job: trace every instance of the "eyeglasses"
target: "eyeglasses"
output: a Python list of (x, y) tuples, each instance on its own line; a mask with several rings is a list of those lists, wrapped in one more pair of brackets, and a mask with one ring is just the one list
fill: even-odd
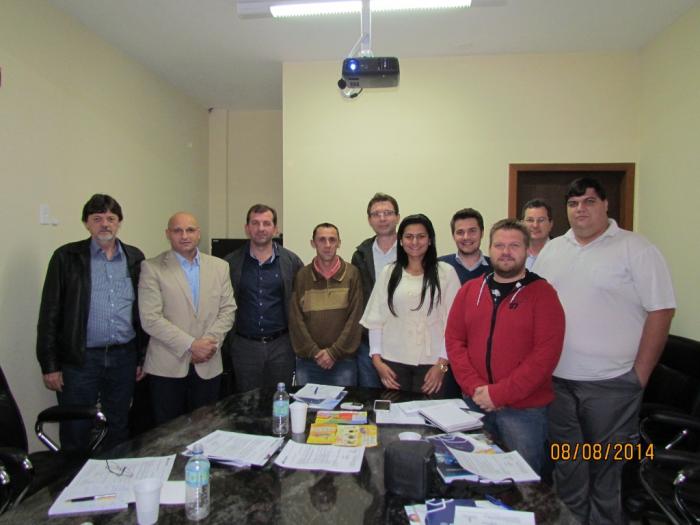
[(106, 460), (106, 468), (108, 471), (110, 473), (120, 477), (122, 476), (127, 477), (133, 477), (133, 474), (127, 470), (127, 467), (119, 465), (116, 461)]
[(392, 210), (383, 210), (381, 211), (374, 211), (369, 214), (372, 218), (379, 218), (381, 217), (388, 218), (392, 217), (396, 215), (396, 212)]
[(527, 218), (523, 221), (529, 224), (535, 224), (535, 223), (539, 224), (543, 224), (549, 221), (549, 218), (545, 217), (540, 217), (536, 218), (532, 217)]

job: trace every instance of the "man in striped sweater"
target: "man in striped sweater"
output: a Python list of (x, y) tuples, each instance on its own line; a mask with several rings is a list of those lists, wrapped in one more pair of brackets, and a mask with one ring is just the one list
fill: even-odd
[(296, 371), (297, 383), (302, 385), (308, 382), (342, 386), (355, 386), (357, 379), (357, 368), (355, 353), (360, 342), (361, 330), (359, 323), (363, 308), (362, 284), (358, 270), (341, 259), (336, 253), (341, 243), (337, 227), (329, 223), (322, 223), (314, 228), (311, 243), (317, 254), (309, 265), (302, 268), (295, 277), (289, 315), (290, 338), (296, 355)]

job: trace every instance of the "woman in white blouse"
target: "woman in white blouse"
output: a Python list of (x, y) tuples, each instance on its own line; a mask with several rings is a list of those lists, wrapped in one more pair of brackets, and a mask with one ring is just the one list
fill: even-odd
[(369, 330), (371, 358), (385, 388), (441, 395), (444, 375), (448, 369), (444, 333), (448, 313), (460, 285), (458, 277), (453, 267), (446, 263), (438, 262), (433, 224), (425, 215), (419, 214), (405, 217), (398, 228), (397, 262), (386, 266), (377, 280), (360, 323)]

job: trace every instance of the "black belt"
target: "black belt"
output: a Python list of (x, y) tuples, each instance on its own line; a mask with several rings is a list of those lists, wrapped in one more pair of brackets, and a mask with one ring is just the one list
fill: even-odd
[(243, 334), (239, 332), (235, 334), (245, 339), (246, 339), (258, 342), (267, 343), (274, 341), (288, 332), (289, 331), (285, 329), (271, 334), (260, 336), (254, 336)]
[(87, 347), (87, 351), (105, 351), (125, 349), (131, 348), (134, 344), (134, 340), (125, 343), (115, 344), (111, 344), (103, 346), (95, 347)]

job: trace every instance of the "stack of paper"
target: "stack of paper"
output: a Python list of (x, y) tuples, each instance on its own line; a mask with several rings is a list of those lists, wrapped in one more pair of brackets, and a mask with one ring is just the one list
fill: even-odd
[(284, 439), (276, 437), (245, 434), (220, 430), (217, 430), (189, 445), (185, 454), (190, 455), (195, 443), (201, 443), (204, 453), (211, 461), (238, 467), (263, 466), (282, 444)]
[[(452, 404), (456, 407), (462, 409), (468, 408), (462, 399), (454, 398), (456, 399), (426, 400), (397, 403), (392, 404), (389, 410), (382, 410), (375, 411), (375, 420), (377, 424), (419, 425), (426, 425), (431, 426), (432, 424), (423, 417), (419, 411), (421, 409), (444, 404)], [(483, 418), (483, 414), (478, 412), (466, 411), (470, 416), (477, 419)]]
[(420, 408), (419, 413), (439, 428), (446, 432), (451, 432), (476, 429), (480, 428), (484, 425), (479, 418), (475, 417), (470, 413), (458, 408), (454, 403), (444, 403)]
[(308, 383), (298, 391), (291, 396), (295, 399), (305, 403), (313, 410), (333, 410), (348, 393), (342, 387)]
[(470, 500), (434, 499), (428, 501), (423, 505), (408, 505), (404, 508), (411, 525), (487, 525), (500, 524), (523, 525), (535, 525), (535, 518), (534, 513), (507, 509), (504, 505), (485, 500)]
[(478, 475), (464, 469), (453, 455), (450, 449), (485, 454), (494, 454), (503, 452), (498, 446), (490, 442), (484, 434), (466, 434), (457, 432), (432, 436), (425, 438), (434, 445), (437, 471), (445, 483), (461, 480), (476, 482), (480, 479)]
[(126, 509), (129, 502), (134, 501), (134, 496), (131, 487), (136, 480), (147, 478), (158, 478), (164, 482), (169, 478), (173, 464), (175, 460), (175, 455), (161, 457), (135, 458), (107, 460), (88, 460), (71, 482), (60, 494), (49, 510), (49, 516), (58, 516), (116, 511)]
[(498, 454), (482, 454), (470, 452), (465, 452), (454, 448), (448, 447), (462, 468), (474, 474), (478, 475), (481, 481), (501, 482), (505, 481), (522, 482), (529, 482), (540, 481), (540, 477), (528, 464), (517, 451)]
[(320, 445), (300, 444), (289, 440), (276, 459), (275, 464), (285, 468), (308, 470), (317, 470), (334, 472), (355, 473), (360, 472), (365, 447), (343, 447), (332, 445)]

